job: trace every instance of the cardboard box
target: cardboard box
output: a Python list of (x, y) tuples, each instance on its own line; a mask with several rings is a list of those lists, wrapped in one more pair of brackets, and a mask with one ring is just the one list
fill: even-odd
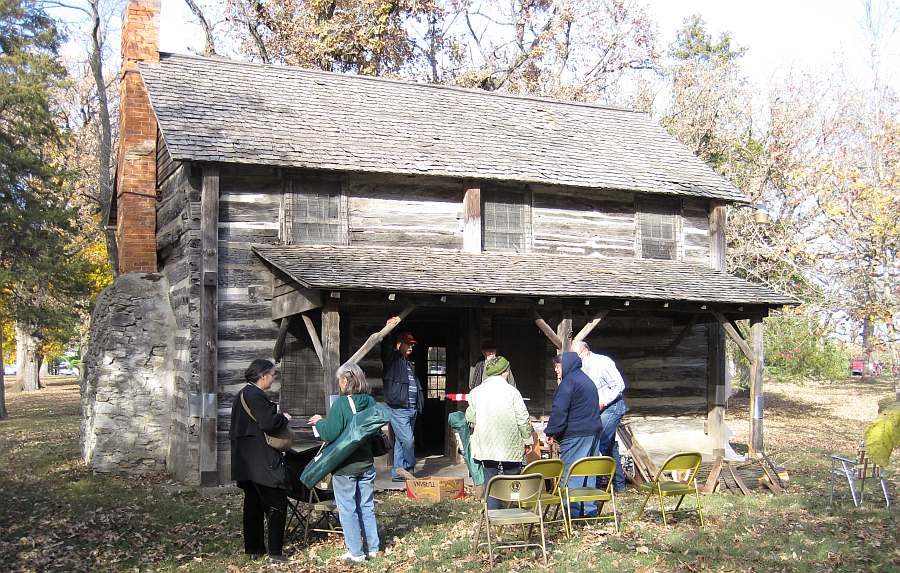
[(406, 494), (409, 499), (437, 502), (452, 499), (459, 499), (464, 497), (464, 482), (463, 478), (455, 477), (429, 477), (420, 479), (407, 480), (406, 485)]

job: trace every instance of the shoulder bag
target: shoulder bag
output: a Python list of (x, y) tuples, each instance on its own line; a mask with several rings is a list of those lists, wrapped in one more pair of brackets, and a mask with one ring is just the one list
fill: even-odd
[[(287, 424), (274, 434), (264, 433), (267, 444), (271, 447), (279, 451), (286, 451), (290, 449), (295, 440), (294, 433)], [(240, 394), (240, 400), (245, 411), (254, 422), (258, 422), (252, 413), (245, 399), (243, 389)]]
[[(385, 455), (391, 451), (392, 447), (391, 441), (384, 431), (380, 429), (370, 437), (370, 441), (373, 457), (380, 457)], [(351, 396), (347, 396), (350, 403), (350, 407), (353, 414), (357, 414), (356, 408)]]

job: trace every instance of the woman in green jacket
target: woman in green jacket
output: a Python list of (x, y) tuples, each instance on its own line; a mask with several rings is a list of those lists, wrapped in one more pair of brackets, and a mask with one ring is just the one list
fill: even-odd
[[(340, 558), (361, 563), (367, 556), (376, 557), (380, 546), (374, 511), (374, 488), (375, 472), (370, 440), (364, 440), (356, 450), (339, 466), (332, 472), (333, 478), (332, 483), (347, 550)], [(375, 406), (365, 375), (357, 364), (340, 367), (336, 374), (340, 395), (333, 405), (329, 416), (324, 419), (318, 414), (311, 417), (308, 423), (313, 424), (322, 440), (332, 443), (341, 435), (355, 413)]]

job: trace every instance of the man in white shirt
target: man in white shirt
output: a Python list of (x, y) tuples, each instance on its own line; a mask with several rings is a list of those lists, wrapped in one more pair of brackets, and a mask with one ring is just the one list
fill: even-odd
[(624, 490), (625, 486), (624, 474), (622, 470), (616, 437), (616, 431), (622, 417), (628, 410), (623, 398), (625, 383), (614, 362), (609, 357), (591, 352), (588, 344), (582, 341), (572, 343), (572, 351), (576, 352), (582, 361), (582, 369), (594, 383), (597, 388), (599, 396), (599, 405), (603, 427), (603, 435), (600, 446), (600, 453), (611, 456), (615, 459), (617, 467), (614, 482), (614, 487), (617, 492)]

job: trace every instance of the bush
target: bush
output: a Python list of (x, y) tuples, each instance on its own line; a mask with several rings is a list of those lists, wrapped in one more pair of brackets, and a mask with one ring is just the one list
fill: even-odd
[[(765, 354), (766, 379), (773, 381), (793, 381), (808, 379), (836, 382), (847, 379), (851, 354), (844, 344), (827, 337), (819, 324), (813, 319), (802, 315), (784, 314), (774, 314), (765, 320), (764, 350)], [(747, 360), (735, 345), (731, 346), (739, 366), (748, 367)]]

